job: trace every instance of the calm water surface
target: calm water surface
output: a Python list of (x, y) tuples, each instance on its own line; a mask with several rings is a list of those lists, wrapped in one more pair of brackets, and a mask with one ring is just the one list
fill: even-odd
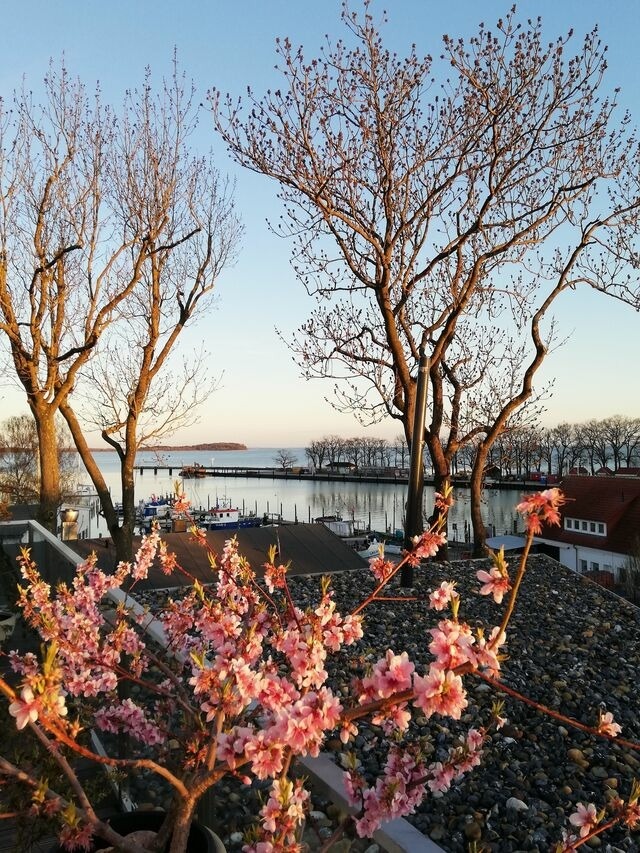
[[(305, 521), (324, 515), (339, 514), (371, 525), (373, 529), (394, 531), (402, 528), (407, 484), (348, 483), (226, 477), (208, 477), (184, 481), (185, 492), (195, 507), (208, 508), (225, 499), (246, 512), (283, 514), (283, 519)], [(209, 466), (276, 467), (274, 458), (279, 448), (254, 448), (242, 451), (140, 453), (137, 458), (137, 465), (174, 465), (173, 477), (166, 471), (135, 471), (136, 500), (147, 499), (153, 495), (172, 494), (178, 471), (183, 465), (199, 464)], [(514, 508), (520, 497), (519, 491), (486, 490), (482, 515), (486, 524), (498, 534), (512, 531), (516, 515)], [(456, 502), (450, 513), (450, 537), (462, 540), (470, 523), (468, 489), (457, 489)], [(118, 460), (114, 452), (98, 452), (95, 456), (116, 501), (121, 501)], [(425, 511), (430, 513), (433, 501), (433, 488), (425, 487)], [(300, 465), (306, 464), (304, 449), (294, 448), (289, 450), (297, 458)], [(99, 531), (106, 535), (106, 526), (102, 522)]]

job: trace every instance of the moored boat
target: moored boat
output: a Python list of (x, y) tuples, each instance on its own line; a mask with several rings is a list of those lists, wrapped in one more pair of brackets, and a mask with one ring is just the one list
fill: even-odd
[(254, 514), (242, 515), (237, 507), (232, 507), (230, 503), (226, 501), (211, 508), (203, 515), (198, 520), (198, 525), (208, 530), (225, 529), (234, 529), (260, 526), (262, 522), (261, 518)]
[(179, 473), (183, 479), (187, 479), (204, 478), (208, 476), (207, 469), (202, 465), (198, 463), (191, 465), (187, 465), (182, 468)]

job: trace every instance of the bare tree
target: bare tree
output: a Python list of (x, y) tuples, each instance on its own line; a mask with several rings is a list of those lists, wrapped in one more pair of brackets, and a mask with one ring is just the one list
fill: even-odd
[(318, 469), (322, 468), (327, 451), (326, 445), (325, 445), (323, 440), (313, 440), (305, 450), (306, 456), (312, 466)]
[(602, 424), (606, 440), (610, 448), (614, 471), (618, 470), (624, 464), (630, 464), (626, 461), (633, 456), (633, 451), (640, 445), (639, 420), (615, 415), (604, 420)]
[[(318, 305), (290, 342), (307, 376), (337, 378), (335, 406), (347, 408), (369, 422), (388, 415), (401, 421), (409, 445), (413, 426), (417, 367), (422, 350), (430, 356), (431, 416), (425, 435), (439, 489), (459, 447), (480, 437), (486, 453), (520, 409), (535, 400), (534, 378), (555, 337), (547, 315), (555, 299), (567, 289), (589, 286), (635, 303), (636, 239), (640, 203), (637, 143), (625, 120), (615, 123), (616, 102), (600, 94), (606, 52), (594, 30), (568, 61), (564, 56), (570, 36), (547, 42), (539, 19), (522, 28), (512, 11), (491, 30), (483, 26), (470, 42), (444, 37), (445, 70), (437, 90), (432, 60), (412, 50), (404, 59), (386, 49), (365, 3), (364, 16), (342, 12), (352, 47), (341, 41), (327, 47), (318, 60), (309, 61), (286, 40), (277, 43), (282, 83), (260, 99), (249, 91), (247, 111), (239, 101), (211, 93), (216, 126), (238, 164), (276, 180), (287, 215), (295, 271)], [(474, 532), (477, 545), (485, 537), (482, 524)], [(477, 400), (490, 401), (491, 408), (476, 409)]]
[(0, 455), (2, 470), (0, 488), (8, 503), (37, 503), (39, 493), (38, 439), (35, 420), (27, 415), (9, 417), (0, 427)]
[(174, 364), (174, 349), (185, 326), (211, 304), (212, 291), (222, 270), (233, 260), (241, 232), (233, 207), (228, 183), (220, 179), (209, 158), (191, 156), (187, 143), (197, 117), (194, 93), (174, 71), (173, 79), (154, 95), (148, 73), (141, 91), (128, 93), (116, 142), (118, 157), (111, 181), (123, 233), (132, 241), (143, 236), (147, 249), (134, 287), (123, 304), (119, 322), (112, 324), (84, 373), (84, 387), (100, 387), (100, 398), (91, 393), (81, 413), (100, 429), (103, 440), (116, 450), (120, 461), (123, 515), (116, 514), (105, 480), (90, 451), (76, 410), (68, 399), (60, 406), (66, 419), (84, 463), (98, 491), (109, 530), (120, 558), (129, 558), (135, 518), (134, 469), (137, 449), (195, 421), (198, 404), (212, 392), (214, 380), (206, 380), (203, 368), (204, 350)]
[[(18, 382), (23, 386), (38, 429), (41, 518), (52, 526), (59, 495), (59, 467), (55, 450), (55, 414), (61, 411), (97, 490), (120, 556), (128, 555), (133, 521), (132, 461), (137, 447), (137, 428), (151, 389), (182, 329), (213, 287), (214, 279), (232, 252), (239, 229), (226, 193), (206, 161), (191, 157), (186, 143), (195, 123), (196, 105), (177, 71), (156, 97), (148, 74), (141, 91), (128, 93), (121, 116), (102, 106), (98, 96), (90, 99), (81, 83), (52, 68), (46, 79), (44, 104), (37, 107), (26, 90), (15, 95), (13, 107), (0, 113), (0, 324)], [(105, 481), (91, 456), (71, 392), (93, 381), (92, 404), (103, 400), (104, 384), (87, 365), (97, 349), (109, 360), (109, 375), (119, 377), (118, 396), (126, 401), (125, 408), (104, 421), (103, 437), (120, 452), (125, 522), (119, 528)], [(125, 360), (113, 359), (125, 350)]]
[(296, 456), (291, 451), (284, 449), (279, 449), (274, 458), (274, 463), (284, 470), (292, 468), (298, 461)]
[[(0, 424), (0, 490), (8, 504), (21, 503), (36, 503), (39, 497), (39, 480), (40, 474), (37, 424), (30, 415), (19, 415), (10, 417)], [(60, 502), (73, 493), (77, 487), (78, 471), (78, 455), (72, 445), (71, 437), (66, 429), (57, 429), (57, 445), (56, 449), (60, 474)]]

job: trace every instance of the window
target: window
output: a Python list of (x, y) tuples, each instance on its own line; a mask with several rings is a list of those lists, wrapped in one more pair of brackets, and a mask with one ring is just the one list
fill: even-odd
[(607, 536), (607, 528), (606, 523), (565, 517), (564, 522), (564, 528), (567, 530), (579, 531), (592, 534), (592, 535)]
[(599, 569), (599, 563), (597, 562), (591, 562), (591, 570), (594, 571), (598, 571)]
[(583, 574), (587, 571), (588, 567), (587, 561), (581, 558), (580, 563), (580, 570)]

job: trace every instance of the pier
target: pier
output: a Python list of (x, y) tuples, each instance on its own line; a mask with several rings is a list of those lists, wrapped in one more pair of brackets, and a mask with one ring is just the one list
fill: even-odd
[[(137, 465), (136, 468), (140, 475), (150, 472), (154, 475), (167, 472), (169, 476), (181, 476), (181, 471), (190, 471), (184, 479), (230, 478), (255, 479), (261, 478), (265, 479), (297, 481), (355, 482), (381, 484), (408, 484), (408, 469), (329, 470), (313, 471), (303, 468), (284, 469), (280, 468), (229, 466), (214, 466), (198, 465), (194, 476), (194, 466), (189, 464), (174, 464), (168, 465), (154, 464), (152, 465)], [(487, 480), (484, 488), (500, 488), (517, 490), (528, 489), (538, 489), (546, 487), (541, 483), (519, 479), (515, 480)], [(454, 486), (468, 489), (470, 485), (468, 478), (463, 478), (453, 475), (451, 479)], [(424, 485), (434, 485), (433, 477), (425, 476)]]

